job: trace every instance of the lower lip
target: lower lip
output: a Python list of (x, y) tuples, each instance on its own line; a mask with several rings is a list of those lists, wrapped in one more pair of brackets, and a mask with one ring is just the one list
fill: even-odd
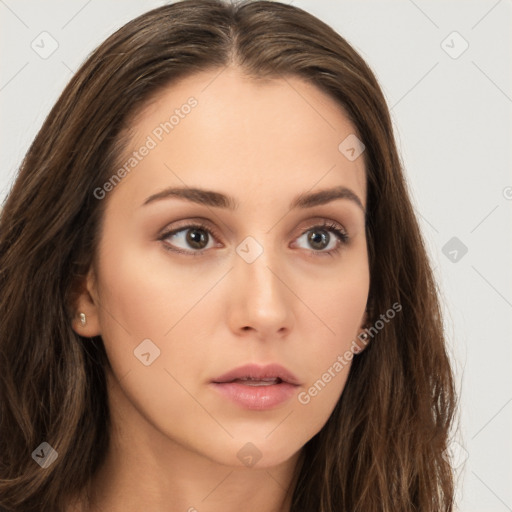
[(264, 410), (273, 408), (289, 400), (292, 396), (296, 394), (298, 386), (283, 382), (271, 385), (255, 386), (246, 385), (239, 382), (231, 382), (227, 383), (212, 383), (213, 387), (220, 393), (246, 409), (260, 410)]

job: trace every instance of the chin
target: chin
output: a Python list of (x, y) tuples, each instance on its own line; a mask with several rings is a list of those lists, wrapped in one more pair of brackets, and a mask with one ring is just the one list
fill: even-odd
[(248, 435), (244, 441), (234, 440), (230, 441), (229, 446), (212, 455), (212, 459), (221, 464), (239, 469), (246, 468), (249, 470), (267, 469), (281, 465), (296, 455), (303, 445), (284, 446), (279, 442), (273, 442), (265, 439), (261, 440), (261, 436), (256, 437), (252, 437)]

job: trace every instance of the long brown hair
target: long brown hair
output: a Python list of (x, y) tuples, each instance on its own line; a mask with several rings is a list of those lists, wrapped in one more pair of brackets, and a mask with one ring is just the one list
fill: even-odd
[[(447, 512), (453, 509), (454, 484), (451, 469), (445, 455), (456, 404), (452, 372), (446, 350), (438, 292), (404, 179), (387, 105), (373, 72), (348, 43), (330, 27), (299, 8), (271, 1), (244, 2), (233, 5), (216, 0), (186, 0), (149, 11), (123, 26), (94, 51), (67, 85), (27, 152), (0, 217), (0, 507), (10, 511), (47, 512), (64, 511), (71, 496), (81, 493), (103, 460), (109, 444), (109, 416), (104, 368), (109, 364), (100, 336), (86, 341), (71, 329), (75, 292), (90, 266), (97, 246), (105, 201), (99, 201), (92, 192), (103, 185), (120, 163), (130, 119), (162, 88), (197, 71), (235, 65), (254, 78), (298, 76), (317, 86), (342, 105), (365, 145), (364, 159), (367, 179), (367, 236), (370, 266), (369, 325), (374, 325), (395, 302), (402, 309), (354, 359), (344, 391), (326, 425), (305, 446), (293, 498), (292, 512)], [(30, 455), (44, 441), (57, 451), (58, 458), (43, 470)]]

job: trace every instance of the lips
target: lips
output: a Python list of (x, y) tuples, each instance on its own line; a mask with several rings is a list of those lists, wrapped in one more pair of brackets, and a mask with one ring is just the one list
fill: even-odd
[(300, 385), (300, 382), (296, 376), (288, 370), (279, 364), (274, 363), (269, 365), (261, 366), (254, 364), (249, 364), (233, 369), (211, 381), (215, 383), (224, 383), (237, 381), (249, 385), (267, 385), (278, 384), (282, 382), (294, 385)]
[(297, 389), (300, 384), (299, 380), (290, 371), (278, 364), (272, 364), (264, 366), (249, 364), (234, 369), (212, 380), (210, 384), (213, 390), (233, 403), (242, 408), (261, 411), (275, 408), (287, 402), (297, 393)]

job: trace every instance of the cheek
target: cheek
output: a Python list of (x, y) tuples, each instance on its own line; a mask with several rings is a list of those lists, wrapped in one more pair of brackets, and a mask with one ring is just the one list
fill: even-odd
[(120, 379), (130, 372), (130, 379), (141, 379), (139, 385), (150, 394), (154, 390), (169, 389), (169, 383), (176, 385), (169, 374), (174, 375), (180, 382), (184, 382), (190, 373), (189, 368), (201, 368), (210, 338), (206, 332), (220, 317), (214, 303), (218, 301), (217, 289), (212, 291), (212, 282), (218, 281), (218, 275), (202, 278), (198, 275), (197, 266), (172, 264), (167, 254), (157, 245), (143, 251), (136, 243), (120, 245), (124, 237), (113, 233), (102, 248), (98, 278), (101, 308), (99, 308), (101, 331), (106, 351), (114, 371)]
[(151, 337), (162, 338), (197, 302), (201, 296), (205, 295), (211, 285), (207, 280), (198, 279), (197, 272), (188, 271), (182, 266), (170, 264), (162, 249), (155, 245), (151, 250), (143, 250), (134, 244), (109, 250), (113, 243), (104, 248), (99, 281), (100, 301), (109, 308), (100, 308), (102, 319), (102, 327), (121, 324), (125, 327), (124, 336), (128, 331), (134, 339)]
[(310, 324), (317, 330), (321, 348), (319, 354), (328, 347), (341, 349), (347, 341), (350, 342), (352, 337), (356, 336), (363, 320), (369, 292), (369, 271), (367, 261), (363, 254), (346, 259), (340, 267), (319, 278), (317, 283), (309, 282), (302, 292), (306, 302), (313, 314), (317, 317), (317, 321)]
[[(177, 293), (169, 286), (165, 276), (155, 270), (150, 261), (127, 244), (123, 246), (121, 242), (123, 237), (113, 234), (102, 247), (100, 254), (100, 262), (98, 274), (98, 287), (100, 307), (98, 308), (101, 333), (107, 354), (115, 373), (120, 378), (129, 373), (131, 378), (138, 372), (152, 368), (165, 354), (163, 345), (164, 335), (171, 327), (175, 321), (172, 312), (176, 311), (176, 305), (172, 302)], [(144, 360), (150, 352), (149, 361), (156, 361), (147, 368), (144, 364)], [(157, 382), (153, 382), (154, 390), (162, 386)]]
[(304, 361), (308, 361), (308, 381), (303, 394), (297, 400), (314, 414), (321, 416), (331, 412), (343, 391), (353, 359), (353, 347), (362, 326), (369, 290), (369, 274), (366, 262), (363, 257), (358, 264), (347, 266), (329, 280), (324, 280), (321, 286), (316, 286), (309, 289), (307, 304), (315, 315), (316, 319), (309, 317), (309, 323), (301, 326), (306, 334), (305, 338), (312, 341), (304, 349)]

